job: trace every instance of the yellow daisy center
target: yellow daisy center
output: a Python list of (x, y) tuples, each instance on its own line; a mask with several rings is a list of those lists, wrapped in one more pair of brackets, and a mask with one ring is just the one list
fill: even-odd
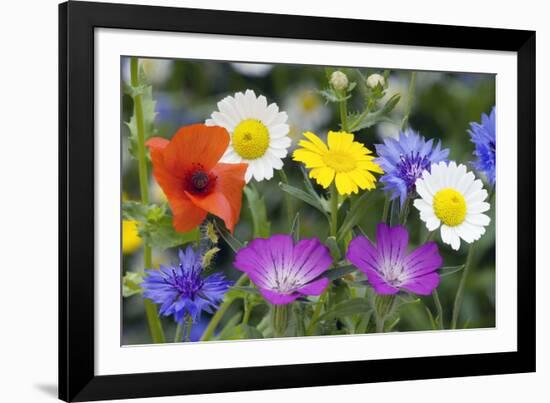
[(302, 105), (303, 111), (304, 109), (307, 113), (317, 108), (319, 104), (319, 99), (312, 93), (306, 92), (308, 93), (303, 94), (301, 98)]
[(435, 214), (445, 225), (453, 227), (461, 224), (465, 220), (467, 208), (464, 196), (459, 192), (450, 188), (439, 190), (434, 196), (433, 205)]
[(232, 145), (238, 155), (245, 159), (250, 160), (257, 159), (264, 155), (269, 146), (270, 141), (269, 132), (266, 126), (258, 120), (252, 119), (246, 119), (239, 123), (233, 132)]
[(352, 154), (346, 152), (334, 151), (330, 151), (327, 153), (321, 156), (324, 163), (335, 171), (336, 173), (347, 172), (354, 170), (357, 166), (356, 156)]

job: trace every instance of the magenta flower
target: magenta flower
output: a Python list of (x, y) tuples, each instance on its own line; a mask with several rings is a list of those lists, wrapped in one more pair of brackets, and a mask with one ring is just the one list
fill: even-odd
[(295, 246), (291, 235), (275, 235), (265, 239), (258, 238), (253, 240), (245, 247), (239, 250), (235, 258), (234, 266), (248, 275), (251, 280), (257, 287), (266, 300), (273, 304), (288, 304), (303, 295), (320, 295), (325, 289), (329, 282), (328, 278), (320, 277), (332, 264), (332, 259), (328, 249), (316, 238), (301, 240)]
[(402, 289), (421, 295), (429, 295), (438, 286), (440, 279), (437, 269), (441, 267), (443, 261), (436, 244), (432, 242), (426, 243), (407, 255), (408, 233), (404, 226), (396, 226), (391, 228), (383, 223), (377, 225), (376, 240), (376, 247), (364, 236), (357, 237), (350, 242), (346, 258), (366, 275), (369, 282), (378, 294), (395, 294)]

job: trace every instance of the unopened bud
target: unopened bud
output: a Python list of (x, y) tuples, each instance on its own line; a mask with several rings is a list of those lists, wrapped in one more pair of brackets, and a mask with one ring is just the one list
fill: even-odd
[(371, 74), (367, 79), (367, 86), (371, 88), (375, 88), (379, 83), (382, 87), (385, 85), (385, 80), (383, 76), (379, 74)]
[(330, 80), (330, 84), (332, 85), (334, 89), (338, 91), (342, 91), (346, 89), (348, 87), (349, 83), (348, 77), (343, 72), (339, 71), (334, 71), (331, 75)]

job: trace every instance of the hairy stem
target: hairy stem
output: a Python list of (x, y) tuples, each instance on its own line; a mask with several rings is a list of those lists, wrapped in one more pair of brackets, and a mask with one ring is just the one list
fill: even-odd
[(462, 303), (465, 285), (470, 268), (474, 253), (475, 244), (470, 244), (469, 250), (464, 268), (462, 274), (455, 298), (454, 302), (452, 318), (451, 325), (451, 329), (456, 329)]
[[(134, 113), (136, 120), (138, 155), (138, 169), (141, 198), (142, 203), (147, 205), (149, 203), (148, 186), (148, 173), (145, 148), (145, 134), (143, 108), (141, 94), (134, 95)], [(164, 332), (158, 314), (156, 305), (150, 299), (144, 299), (147, 320), (151, 336), (154, 343), (165, 343)], [(137, 58), (131, 58), (131, 84), (135, 89), (138, 85), (138, 72), (139, 62)], [(149, 245), (144, 244), (144, 268), (152, 269), (152, 251)]]

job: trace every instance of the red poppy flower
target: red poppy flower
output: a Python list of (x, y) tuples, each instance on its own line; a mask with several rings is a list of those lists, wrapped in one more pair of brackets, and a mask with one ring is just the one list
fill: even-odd
[(173, 213), (173, 225), (178, 232), (187, 232), (200, 225), (209, 212), (223, 219), (227, 228), (232, 232), (239, 218), (242, 200), (242, 191), (245, 184), (244, 177), (248, 164), (227, 164), (218, 162), (227, 148), (230, 140), (229, 134), (225, 129), (217, 126), (208, 127), (202, 124), (198, 124), (180, 128), (171, 141), (157, 137), (149, 139), (145, 144), (150, 148), (153, 167), (153, 175), (166, 195)]

